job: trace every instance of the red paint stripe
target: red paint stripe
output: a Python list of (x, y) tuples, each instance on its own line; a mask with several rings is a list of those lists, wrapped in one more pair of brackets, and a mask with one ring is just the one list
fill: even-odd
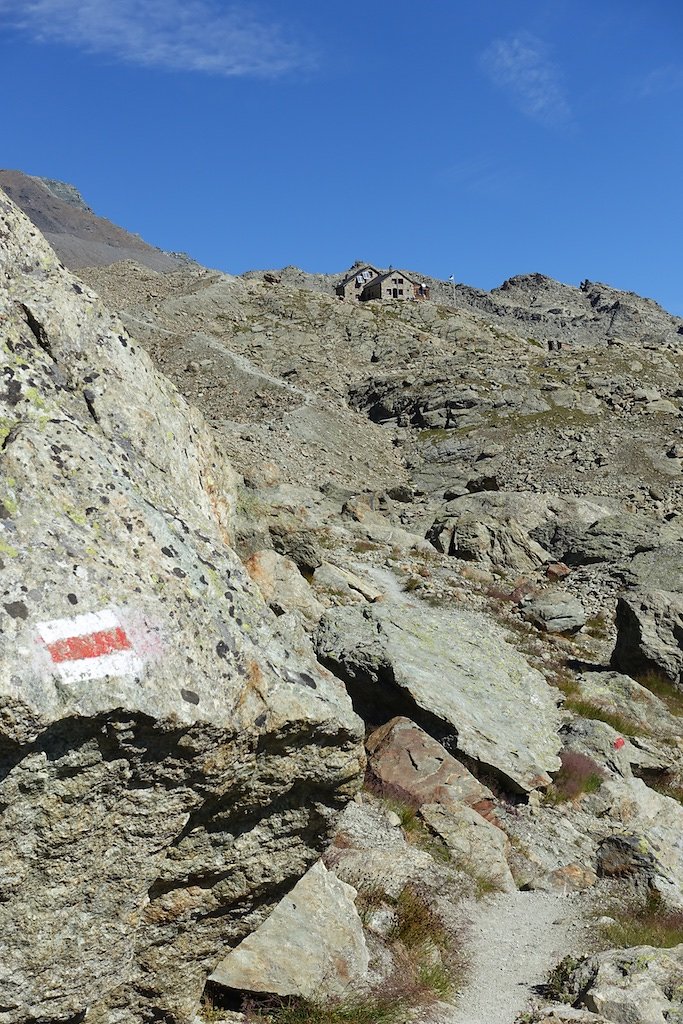
[(114, 653), (118, 651), (129, 650), (132, 646), (124, 630), (120, 627), (116, 627), (81, 636), (77, 636), (63, 639), (48, 645), (48, 650), (54, 663), (58, 663), (66, 661), (93, 658)]

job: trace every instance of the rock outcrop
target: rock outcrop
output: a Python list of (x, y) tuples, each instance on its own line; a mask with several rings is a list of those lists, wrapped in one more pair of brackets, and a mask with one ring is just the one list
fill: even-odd
[(29, 222), (0, 192), (0, 316), (4, 365), (0, 405), (0, 577), (2, 584), (0, 688), (0, 741), (2, 752), (0, 847), (0, 1003), (6, 1024), (84, 1020), (123, 1024), (155, 1019), (182, 1024), (193, 1019), (206, 978), (229, 949), (255, 927), (318, 856), (336, 811), (355, 792), (362, 764), (360, 726), (340, 685), (304, 650), (289, 651), (276, 635), (275, 622), (230, 546), (236, 479), (201, 421), (91, 292), (66, 272)]
[(640, 946), (625, 950), (609, 950), (586, 959), (572, 970), (568, 968), (563, 990), (579, 1007), (600, 1015), (614, 1024), (662, 1024), (679, 1019), (683, 1013), (683, 945), (668, 949), (658, 949), (648, 946)]
[(106, 265), (129, 258), (160, 272), (169, 272), (178, 268), (180, 262), (171, 255), (153, 247), (141, 238), (94, 214), (73, 186), (57, 181), (30, 176), (18, 171), (0, 170), (0, 187), (21, 208), (50, 243), (61, 260), (72, 270), (93, 266)]
[(617, 669), (633, 676), (646, 676), (652, 674), (668, 678), (673, 683), (680, 685), (683, 671), (683, 595), (659, 590), (648, 592), (629, 592), (618, 599), (616, 614), (617, 636), (616, 645), (612, 655), (612, 665)]

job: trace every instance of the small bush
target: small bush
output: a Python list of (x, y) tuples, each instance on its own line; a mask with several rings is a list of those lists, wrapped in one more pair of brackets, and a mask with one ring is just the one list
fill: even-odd
[(606, 776), (602, 768), (591, 758), (578, 752), (570, 750), (565, 750), (560, 753), (561, 767), (546, 795), (548, 801), (555, 804), (575, 799), (584, 794), (597, 792)]
[(475, 896), (478, 901), (486, 896), (504, 892), (504, 888), (496, 878), (478, 876), (475, 881)]
[(249, 1001), (244, 1004), (243, 1011), (247, 1024), (258, 1024), (266, 1021), (270, 1024), (396, 1024), (404, 1019), (404, 1003), (400, 997), (389, 995), (385, 997), (369, 995), (327, 1001), (323, 1004), (292, 997), (285, 999), (274, 998), (267, 1001)]
[(638, 905), (631, 904), (610, 913), (616, 923), (607, 925), (603, 929), (603, 935), (608, 945), (624, 948), (643, 945), (653, 946), (659, 948), (670, 948), (683, 942), (683, 910), (669, 910), (664, 907), (659, 894), (653, 893), (644, 904)]
[(390, 938), (400, 941), (408, 950), (420, 949), (427, 943), (444, 950), (449, 948), (449, 940), (446, 932), (429, 902), (415, 886), (408, 884), (400, 893), (396, 903), (397, 923)]

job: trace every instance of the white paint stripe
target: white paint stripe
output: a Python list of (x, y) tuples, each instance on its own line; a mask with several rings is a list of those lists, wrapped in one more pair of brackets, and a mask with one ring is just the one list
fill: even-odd
[(103, 630), (119, 627), (120, 623), (113, 609), (106, 609), (102, 611), (87, 613), (73, 618), (52, 620), (38, 624), (38, 632), (45, 643), (50, 644), (62, 639), (94, 633)]
[(57, 672), (65, 682), (71, 683), (91, 679), (101, 678), (108, 675), (114, 676), (131, 675), (139, 674), (143, 667), (143, 661), (131, 651), (121, 651), (116, 653), (95, 658), (80, 659), (75, 661), (63, 662), (54, 666), (52, 670)]

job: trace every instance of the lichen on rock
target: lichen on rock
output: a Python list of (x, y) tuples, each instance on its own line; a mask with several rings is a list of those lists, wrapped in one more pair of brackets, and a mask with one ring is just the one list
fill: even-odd
[(207, 977), (226, 951), (255, 927), (317, 857), (336, 811), (356, 792), (362, 768), (361, 727), (340, 684), (304, 650), (290, 651), (275, 634), (275, 621), (230, 546), (237, 479), (202, 422), (94, 294), (67, 273), (31, 224), (0, 192), (0, 315), (3, 351), (0, 541), (0, 744), (2, 751), (0, 846), (0, 1003), (5, 1024), (28, 1021), (191, 1022)]

